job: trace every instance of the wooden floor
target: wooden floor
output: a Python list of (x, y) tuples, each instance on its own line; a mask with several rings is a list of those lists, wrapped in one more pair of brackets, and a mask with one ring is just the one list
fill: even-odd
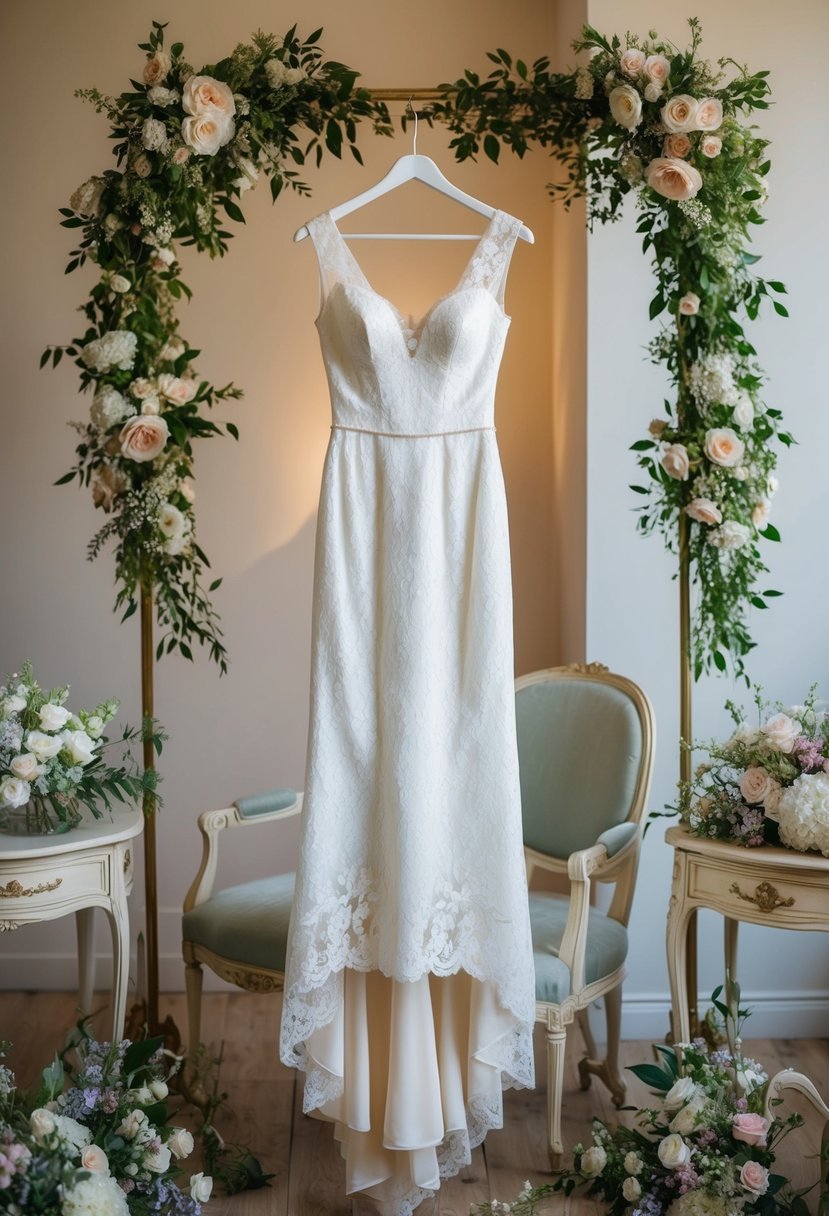
[[(350, 1204), (343, 1194), (343, 1167), (329, 1126), (301, 1114), (301, 1093), (294, 1074), (277, 1061), (277, 1037), (280, 997), (239, 994), (205, 996), (202, 1036), (205, 1043), (224, 1044), (223, 1088), (229, 1093), (229, 1107), (218, 1127), (227, 1140), (246, 1143), (275, 1178), (269, 1188), (232, 1197), (217, 1195), (206, 1208), (210, 1216), (350, 1216)], [(505, 1129), (489, 1134), (485, 1147), (475, 1150), (471, 1166), (441, 1188), (438, 1211), (444, 1216), (467, 1216), (470, 1204), (490, 1198), (510, 1201), (528, 1178), (535, 1184), (549, 1179), (546, 1149), (543, 1032), (536, 1028), (536, 1064), (540, 1087), (535, 1092), (511, 1091), (505, 1097)], [(0, 1039), (11, 1039), (17, 1045), (9, 1061), (22, 1087), (30, 1086), (75, 1021), (75, 994), (0, 992)], [(795, 1067), (809, 1075), (824, 1095), (829, 1094), (829, 1039), (783, 1040), (749, 1040), (745, 1053), (759, 1059), (771, 1074), (784, 1067)], [(589, 1139), (591, 1117), (613, 1118), (615, 1112), (603, 1087), (596, 1081), (588, 1093), (578, 1091), (575, 1064), (583, 1047), (576, 1027), (570, 1033), (565, 1099), (565, 1144)], [(810, 1115), (806, 1128), (791, 1138), (781, 1165), (800, 1186), (818, 1177), (819, 1123)], [(591, 1200), (558, 1198), (549, 1210), (578, 1216), (594, 1216), (597, 1207)], [(162, 997), (162, 1017), (170, 1013), (181, 1030), (187, 1025), (184, 996)], [(623, 1045), (625, 1064), (651, 1059), (649, 1043), (628, 1042)], [(647, 1090), (629, 1073), (629, 1100), (644, 1100)], [(175, 1120), (185, 1124), (190, 1120), (184, 1111)], [(811, 1194), (810, 1211), (816, 1211), (815, 1193)]]

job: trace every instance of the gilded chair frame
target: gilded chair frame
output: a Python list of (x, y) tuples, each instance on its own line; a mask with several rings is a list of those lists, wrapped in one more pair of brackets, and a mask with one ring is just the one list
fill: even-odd
[[(241, 961), (221, 956), (200, 944), (182, 939), (182, 952), (184, 960), (188, 1017), (188, 1055), (192, 1064), (200, 1039), (203, 974), (202, 967), (206, 966), (221, 978), (247, 991), (261, 993), (282, 991), (285, 973), (247, 964)], [(299, 792), (291, 806), (252, 815), (244, 815), (237, 805), (206, 811), (199, 816), (198, 825), (202, 838), (202, 857), (199, 870), (185, 897), (182, 911), (187, 912), (208, 900), (213, 893), (218, 863), (220, 838), (229, 829), (246, 828), (293, 818), (301, 813), (304, 795)]]
[[(564, 1151), (561, 1135), (561, 1113), (567, 1026), (578, 1018), (587, 1051), (578, 1066), (581, 1089), (588, 1089), (594, 1074), (606, 1084), (617, 1107), (624, 1103), (626, 1087), (619, 1068), (619, 1045), (621, 1025), (621, 986), (627, 972), (624, 965), (590, 985), (585, 982), (585, 958), (593, 882), (616, 884), (607, 915), (627, 927), (636, 882), (641, 842), (641, 831), (610, 857), (606, 845), (599, 843), (575, 852), (565, 859), (551, 856), (524, 846), (528, 885), (537, 869), (568, 877), (570, 885), (570, 900), (566, 926), (558, 953), (571, 972), (571, 993), (561, 1004), (536, 1003), (536, 1021), (545, 1024), (547, 1043), (547, 1098), (548, 1150), (552, 1170), (559, 1170)], [(634, 791), (626, 822), (640, 827), (648, 800), (653, 763), (655, 731), (653, 709), (647, 696), (637, 684), (596, 662), (544, 669), (516, 679), (516, 693), (535, 684), (572, 680), (594, 682), (616, 688), (628, 697), (635, 708), (641, 730), (642, 749)], [(588, 1019), (588, 1006), (599, 998), (604, 998), (607, 1024), (607, 1055), (600, 1061)]]

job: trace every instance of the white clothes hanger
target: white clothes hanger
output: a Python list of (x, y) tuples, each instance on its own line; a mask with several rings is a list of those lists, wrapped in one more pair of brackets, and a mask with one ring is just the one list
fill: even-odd
[[(373, 186), (330, 210), (330, 217), (336, 221), (410, 181), (417, 181), (487, 218), (491, 218), (497, 209), (466, 193), (451, 183), (431, 158), (416, 153), (418, 116), (409, 98), (408, 107), (414, 116), (413, 152), (399, 158), (384, 177)], [(480, 234), (456, 233), (377, 233), (341, 233), (345, 239), (480, 240)], [(532, 231), (522, 224), (517, 236), (530, 244), (535, 243)], [(301, 241), (310, 235), (306, 224), (294, 233), (293, 242)]]

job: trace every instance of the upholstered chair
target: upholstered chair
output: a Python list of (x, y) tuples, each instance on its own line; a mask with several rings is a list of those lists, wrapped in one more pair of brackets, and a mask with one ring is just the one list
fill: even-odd
[[(578, 1017), (588, 1050), (579, 1063), (580, 1087), (587, 1089), (594, 1073), (606, 1084), (617, 1107), (624, 1102), (625, 1086), (619, 1067), (621, 992), (628, 946), (627, 928), (638, 865), (641, 828), (652, 772), (654, 730), (652, 706), (638, 685), (597, 663), (538, 671), (516, 681), (516, 710), (524, 837), (536, 977), (536, 1017), (547, 1029), (548, 1145), (552, 1169), (560, 1168), (564, 1148), (561, 1137), (561, 1114), (567, 1025)], [(600, 1060), (587, 1018), (588, 1005), (604, 997), (608, 1041), (605, 1058)], [(567, 897), (531, 887), (537, 870), (551, 871), (570, 885)], [(594, 904), (593, 883), (614, 883), (614, 892), (605, 912)]]
[(191, 1062), (199, 1044), (203, 969), (205, 965), (223, 979), (251, 992), (281, 991), (283, 985), (288, 931), (295, 876), (290, 872), (214, 891), (221, 838), (228, 829), (261, 827), (300, 814), (303, 796), (292, 790), (280, 789), (238, 800), (231, 807), (203, 812), (198, 821), (203, 841), (202, 864), (185, 898), (182, 922), (182, 950), (186, 968), (186, 987), (188, 1011), (188, 1046)]

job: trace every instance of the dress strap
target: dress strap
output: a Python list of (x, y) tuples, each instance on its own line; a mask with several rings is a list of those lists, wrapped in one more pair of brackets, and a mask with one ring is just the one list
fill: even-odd
[(321, 295), (322, 304), (336, 282), (366, 287), (370, 285), (328, 211), (308, 221), (307, 225), (318, 259), (320, 275)]
[(522, 225), (520, 220), (502, 211), (496, 211), (488, 227), (468, 264), (461, 281), (462, 287), (483, 287), (491, 292), (499, 304), (503, 305), (504, 290), (507, 273), (515, 244)]

